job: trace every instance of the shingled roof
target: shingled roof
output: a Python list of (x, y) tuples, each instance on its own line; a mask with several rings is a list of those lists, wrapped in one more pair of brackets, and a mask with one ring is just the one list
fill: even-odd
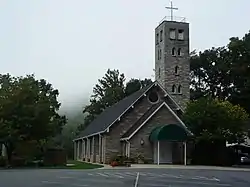
[(102, 133), (112, 124), (128, 110), (133, 104), (151, 88), (156, 82), (154, 82), (149, 85), (136, 92), (125, 98), (120, 101), (112, 106), (106, 109), (98, 116), (94, 119), (92, 123), (90, 123), (87, 127), (76, 139), (86, 137), (100, 133)]

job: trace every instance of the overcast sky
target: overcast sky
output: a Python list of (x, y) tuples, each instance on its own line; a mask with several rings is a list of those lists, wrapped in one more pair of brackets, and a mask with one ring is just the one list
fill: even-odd
[[(93, 85), (102, 77), (108, 68), (117, 69), (124, 73), (128, 79), (132, 77), (139, 78), (152, 78), (154, 65), (154, 29), (162, 18), (171, 14), (164, 7), (169, 5), (170, 0), (0, 0), (0, 57), (1, 73), (10, 73), (15, 76), (34, 73), (39, 78), (44, 78), (60, 90), (60, 99), (65, 107), (79, 103), (91, 93)], [(232, 36), (242, 37), (250, 28), (249, 21), (250, 14), (249, 10), (250, 0), (174, 0), (174, 5), (180, 9), (175, 12), (175, 16), (186, 17), (190, 24), (191, 44), (191, 49), (203, 50), (215, 46), (222, 46), (228, 43), (228, 39)]]

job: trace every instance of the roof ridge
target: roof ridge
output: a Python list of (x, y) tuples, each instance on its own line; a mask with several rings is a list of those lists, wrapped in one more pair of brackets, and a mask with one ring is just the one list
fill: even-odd
[[(80, 139), (78, 138), (88, 137), (96, 134), (105, 132), (106, 129), (111, 125), (129, 109), (141, 96), (155, 84), (155, 81), (153, 82), (147, 86), (135, 92), (124, 98), (118, 102), (107, 108), (94, 119), (82, 132), (75, 140)], [(110, 117), (111, 113), (114, 117), (115, 118)], [(94, 128), (92, 127), (95, 126)], [(96, 128), (98, 129), (93, 129)]]

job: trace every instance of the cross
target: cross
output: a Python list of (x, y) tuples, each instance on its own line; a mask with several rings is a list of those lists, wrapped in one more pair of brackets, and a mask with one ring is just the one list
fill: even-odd
[(171, 11), (171, 21), (173, 21), (173, 10), (178, 10), (178, 8), (174, 8), (173, 5), (173, 4), (172, 0), (171, 1), (171, 6), (169, 7), (165, 7), (166, 9), (170, 9)]

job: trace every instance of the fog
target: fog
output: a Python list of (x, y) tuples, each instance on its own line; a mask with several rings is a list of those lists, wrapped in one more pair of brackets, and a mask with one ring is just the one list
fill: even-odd
[[(93, 1), (85, 0), (42, 0), (38, 1), (26, 0), (0, 0), (0, 55), (1, 73), (10, 73), (15, 76), (34, 73), (37, 78), (44, 78), (60, 91), (59, 99), (62, 103), (61, 112), (72, 113), (79, 112), (88, 101), (93, 87), (104, 74), (108, 68), (117, 69), (126, 74), (127, 79), (134, 78), (152, 78), (154, 65), (154, 30), (162, 18), (171, 14), (165, 8), (171, 1), (161, 0), (154, 1), (150, 0), (125, 1), (111, 0), (106, 1), (100, 0)], [(191, 49), (203, 50), (207, 48), (222, 46), (226, 44), (231, 36), (242, 36), (250, 29), (248, 24), (250, 0), (233, 1), (229, 0), (173, 0), (174, 6), (180, 9), (174, 12), (174, 16), (185, 17), (190, 24)]]

